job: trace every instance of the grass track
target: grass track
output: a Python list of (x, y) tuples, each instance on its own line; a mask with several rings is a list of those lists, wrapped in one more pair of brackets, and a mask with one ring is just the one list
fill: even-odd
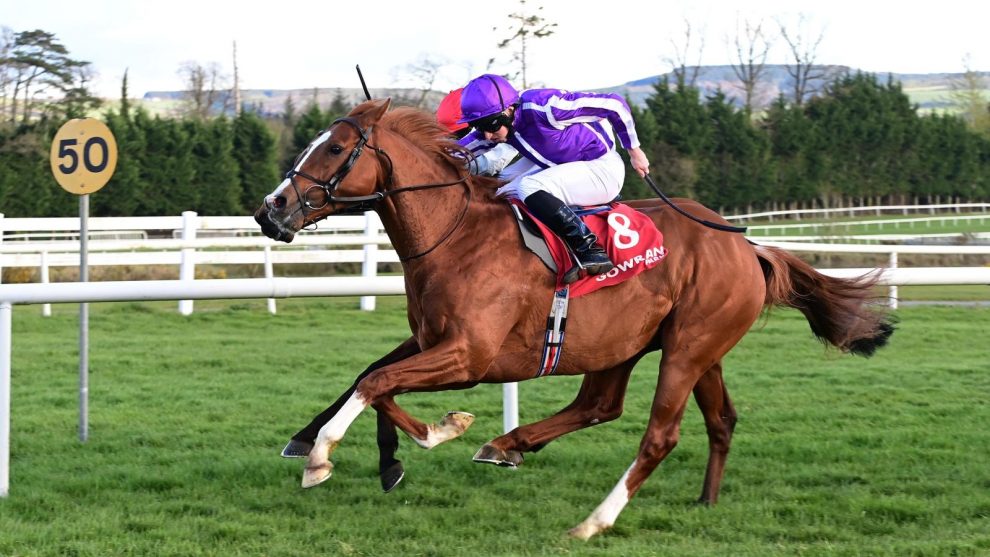
[[(901, 325), (890, 346), (870, 361), (827, 352), (811, 339), (806, 322), (796, 312), (778, 311), (752, 331), (726, 360), (726, 380), (740, 416), (719, 507), (707, 509), (691, 505), (700, 490), (707, 450), (703, 424), (693, 404), (686, 414), (681, 443), (636, 496), (610, 532), (584, 544), (562, 535), (598, 504), (632, 460), (644, 427), (656, 380), (657, 356), (644, 359), (633, 376), (622, 419), (569, 435), (528, 458), (518, 471), (470, 463), (471, 454), (501, 428), (501, 388), (487, 384), (468, 391), (407, 395), (399, 399), (413, 414), (431, 422), (450, 409), (470, 410), (479, 418), (463, 438), (425, 452), (401, 440), (407, 478), (396, 492), (384, 496), (377, 485), (372, 413), (362, 414), (335, 455), (335, 477), (311, 491), (298, 488), (302, 461), (277, 458), (287, 437), (345, 388), (356, 373), (408, 335), (402, 300), (379, 297), (379, 312), (354, 311), (354, 300), (281, 300), (277, 317), (264, 312), (264, 302), (198, 302), (194, 316), (178, 316), (174, 303), (93, 305), (91, 312), (91, 439), (86, 445), (77, 442), (77, 319), (75, 306), (55, 306), (55, 316), (43, 320), (34, 307), (14, 310), (11, 495), (0, 503), (0, 555), (604, 555), (990, 555), (990, 347), (990, 309), (914, 308), (900, 310)], [(575, 394), (580, 378), (554, 378), (521, 384), (521, 421), (536, 421), (565, 405)]]

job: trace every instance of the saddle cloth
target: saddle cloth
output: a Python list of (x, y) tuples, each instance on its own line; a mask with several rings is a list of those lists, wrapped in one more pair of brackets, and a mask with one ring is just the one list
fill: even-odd
[[(576, 211), (591, 231), (595, 233), (609, 257), (616, 267), (604, 275), (582, 277), (570, 285), (570, 297), (575, 298), (608, 286), (617, 285), (659, 264), (669, 252), (663, 245), (663, 236), (649, 217), (622, 203), (614, 202), (606, 205)], [(546, 265), (556, 272), (556, 290), (563, 286), (563, 276), (575, 263), (569, 250), (558, 237), (537, 219), (530, 214), (522, 202), (514, 199), (509, 202), (538, 229), (549, 250), (553, 265)]]

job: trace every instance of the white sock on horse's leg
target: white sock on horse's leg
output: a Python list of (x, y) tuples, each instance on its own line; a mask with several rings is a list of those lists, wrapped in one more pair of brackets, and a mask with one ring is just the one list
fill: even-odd
[(582, 540), (586, 540), (612, 526), (620, 513), (628, 503), (630, 499), (629, 490), (626, 484), (632, 469), (636, 461), (629, 467), (606, 498), (592, 513), (589, 517), (569, 532), (573, 536)]

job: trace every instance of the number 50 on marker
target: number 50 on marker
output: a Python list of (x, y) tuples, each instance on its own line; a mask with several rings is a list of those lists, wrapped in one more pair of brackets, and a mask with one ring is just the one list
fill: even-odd
[(52, 172), (59, 185), (68, 192), (78, 195), (90, 194), (102, 188), (109, 180), (115, 169), (117, 161), (117, 146), (111, 131), (104, 123), (95, 119), (88, 118), (69, 120), (59, 129), (53, 140), (50, 153), (50, 163)]

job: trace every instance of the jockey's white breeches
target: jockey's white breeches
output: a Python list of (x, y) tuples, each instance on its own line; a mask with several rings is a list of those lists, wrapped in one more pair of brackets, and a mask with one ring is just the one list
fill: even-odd
[(606, 203), (613, 200), (619, 194), (624, 180), (625, 166), (617, 151), (613, 150), (593, 161), (579, 161), (561, 164), (544, 169), (524, 157), (505, 168), (499, 176), (510, 181), (497, 191), (497, 195), (523, 200), (535, 191), (545, 191), (569, 205), (594, 205)]

